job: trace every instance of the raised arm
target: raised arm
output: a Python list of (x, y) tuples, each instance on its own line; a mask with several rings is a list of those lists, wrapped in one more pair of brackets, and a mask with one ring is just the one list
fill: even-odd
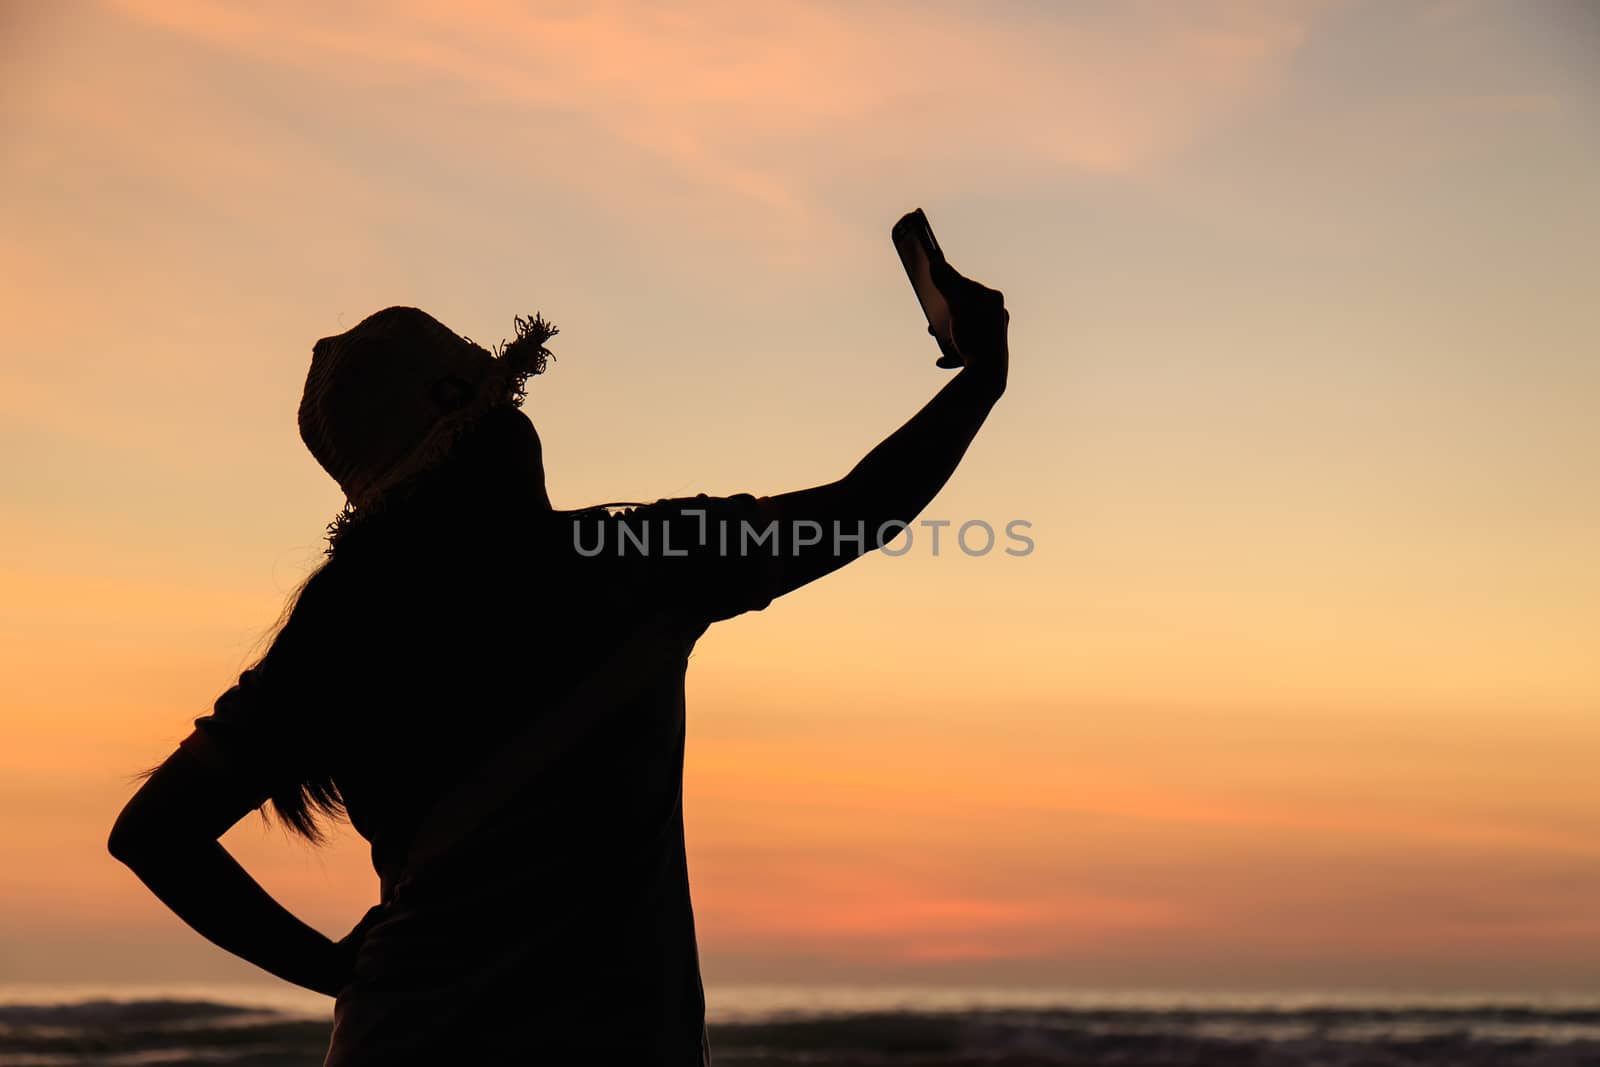
[[(794, 590), (887, 543), (922, 511), (949, 479), (1007, 383), (1009, 355), (1007, 337), (1009, 318), (1002, 295), (949, 269), (938, 280), (954, 308), (954, 335), (964, 366), (917, 414), (865, 456), (846, 476), (830, 484), (761, 499), (763, 517), (778, 524), (779, 548), (776, 596)], [(820, 528), (820, 539), (810, 542)]]

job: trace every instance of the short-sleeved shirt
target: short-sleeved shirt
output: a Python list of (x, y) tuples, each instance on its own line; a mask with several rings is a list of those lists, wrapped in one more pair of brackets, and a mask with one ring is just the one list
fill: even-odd
[(264, 796), (321, 773), (332, 778), (386, 885), (398, 881), (416, 827), (440, 797), (569, 691), (647, 618), (665, 619), (674, 667), (583, 731), (570, 749), (531, 779), (416, 899), (393, 899), (365, 942), (352, 985), (340, 999), (332, 1063), (395, 1062), (400, 1050), (420, 1059), (431, 1040), (458, 1059), (464, 1034), (474, 1035), (477, 1062), (530, 1062), (540, 1054), (556, 1062), (701, 1063), (704, 1010), (685, 855), (683, 826), (684, 674), (688, 652), (710, 623), (767, 606), (776, 589), (772, 546), (748, 535), (764, 523), (756, 497), (675, 498), (629, 509), (555, 513), (534, 537), (523, 531), (493, 531), (475, 552), (421, 553), (399, 573), (361, 573), (338, 557), (312, 579), (269, 652), (200, 719), (184, 745), (227, 766)]

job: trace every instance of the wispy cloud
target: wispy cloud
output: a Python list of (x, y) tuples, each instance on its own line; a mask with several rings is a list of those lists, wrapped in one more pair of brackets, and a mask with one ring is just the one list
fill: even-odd
[(334, 6), (294, 3), (265, 8), (203, 0), (114, 0), (127, 15), (250, 61), (292, 68), (301, 77), (369, 100), (402, 99), (417, 120), (449, 112), (450, 122), (428, 125), (435, 134), (500, 135), (486, 149), (538, 172), (553, 154), (603, 196), (638, 188), (637, 163), (657, 168), (721, 201), (733, 215), (768, 214), (785, 227), (824, 222), (821, 205), (828, 182), (887, 172), (921, 173), (957, 183), (976, 175), (1030, 179), (1071, 172), (1127, 173), (1163, 157), (1267, 87), (1309, 31), (1314, 5), (1231, 4), (1199, 11), (1177, 5), (1136, 5), (1087, 18), (953, 6), (710, 3), (687, 7), (616, 3), (559, 9), (499, 3)]

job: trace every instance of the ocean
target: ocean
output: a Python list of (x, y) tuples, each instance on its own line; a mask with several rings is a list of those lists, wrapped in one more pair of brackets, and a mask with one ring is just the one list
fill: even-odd
[[(1463, 1067), (1600, 1067), (1600, 997), (1568, 997), (1264, 996), (1012, 991), (749, 987), (708, 991), (710, 1032), (716, 1067), (894, 1067), (1093, 1067), (1398, 1067), (1423, 1064)], [(0, 986), (0, 1067), (76, 1067), (80, 1065), (276, 1067), (314, 1067), (320, 1063), (330, 1027), (331, 1001), (288, 988), (78, 987)]]

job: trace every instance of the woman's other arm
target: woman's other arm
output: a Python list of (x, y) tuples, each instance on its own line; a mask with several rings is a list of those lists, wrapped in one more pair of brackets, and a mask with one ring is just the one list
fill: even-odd
[(272, 898), (233, 858), (218, 841), (225, 831), (267, 799), (245, 791), (223, 765), (210, 763), (186, 747), (178, 749), (149, 778), (123, 809), (110, 834), (108, 849), (183, 921), (216, 945), (291, 983), (334, 996), (349, 977), (358, 943), (353, 935), (337, 943), (298, 919)]

